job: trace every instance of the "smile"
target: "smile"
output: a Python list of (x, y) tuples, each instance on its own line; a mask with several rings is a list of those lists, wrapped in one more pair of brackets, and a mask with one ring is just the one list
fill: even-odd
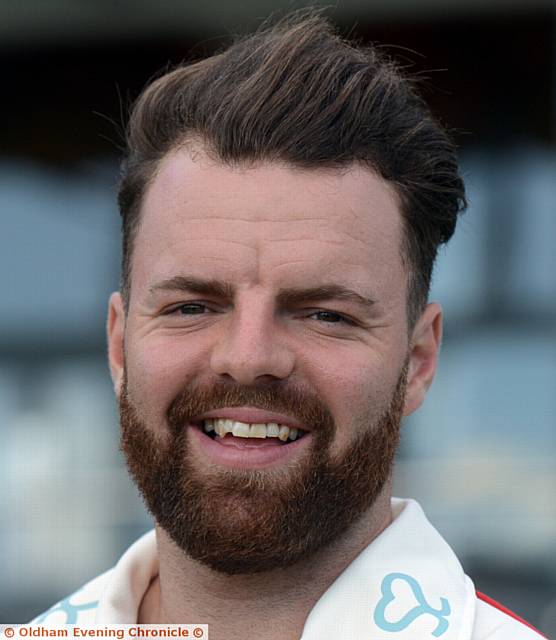
[(289, 427), (278, 423), (250, 423), (224, 418), (212, 418), (190, 423), (188, 431), (194, 447), (206, 459), (209, 464), (238, 469), (253, 469), (270, 467), (283, 464), (297, 457), (311, 440), (311, 433), (298, 428)]
[(237, 438), (255, 438), (259, 439), (276, 438), (282, 442), (291, 441), (302, 438), (307, 433), (303, 430), (272, 422), (266, 423), (249, 423), (223, 418), (203, 420), (203, 429), (205, 433), (224, 438), (226, 434), (230, 433)]

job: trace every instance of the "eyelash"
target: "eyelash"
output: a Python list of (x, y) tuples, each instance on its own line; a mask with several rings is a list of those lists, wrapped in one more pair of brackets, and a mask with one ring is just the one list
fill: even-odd
[[(169, 310), (168, 314), (171, 314), (175, 312), (180, 311), (184, 308), (187, 307), (201, 307), (208, 308), (207, 306), (201, 303), (187, 303), (180, 305), (170, 310)], [(200, 314), (198, 315), (202, 315), (204, 314)]]
[[(344, 324), (352, 326), (356, 326), (356, 323), (348, 317), (340, 313), (324, 309), (320, 309), (312, 312), (308, 317), (314, 316), (318, 314), (325, 314), (336, 317), (340, 321), (326, 322), (324, 324)], [(164, 315), (171, 315), (187, 307), (195, 307), (199, 308), (210, 309), (205, 303), (191, 302), (182, 304), (177, 307), (174, 307), (165, 312)], [(197, 314), (183, 314), (186, 315), (204, 315), (204, 312)]]
[(323, 314), (327, 314), (339, 318), (340, 322), (328, 322), (325, 324), (339, 324), (341, 323), (353, 326), (357, 324), (347, 317), (342, 314), (335, 312), (327, 310), (317, 310), (319, 311), (314, 311), (311, 315)]

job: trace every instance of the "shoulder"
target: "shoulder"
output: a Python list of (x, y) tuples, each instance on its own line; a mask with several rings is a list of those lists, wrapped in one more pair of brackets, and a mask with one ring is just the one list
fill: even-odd
[(55, 604), (46, 611), (34, 618), (29, 624), (93, 624), (95, 620), (96, 611), (100, 602), (100, 598), (108, 582), (113, 570), (113, 568), (90, 581), (82, 587), (67, 597)]
[(502, 605), (491, 598), (477, 591), (477, 603), (473, 636), (473, 640), (541, 640), (545, 637), (531, 625), (520, 617)]
[(32, 620), (30, 624), (44, 624), (48, 625), (69, 624), (87, 625), (105, 623), (135, 623), (140, 603), (151, 581), (158, 573), (158, 560), (155, 531), (151, 530), (136, 541), (126, 550), (113, 568), (90, 581), (75, 592)]

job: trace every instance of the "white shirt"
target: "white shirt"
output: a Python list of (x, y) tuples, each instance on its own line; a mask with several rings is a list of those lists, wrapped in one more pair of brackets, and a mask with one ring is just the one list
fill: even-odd
[[(464, 572), (453, 551), (428, 521), (416, 501), (393, 498), (392, 503), (392, 522), (338, 577), (316, 603), (306, 620), (300, 640), (426, 640), (540, 640), (543, 636), (525, 623), (476, 592), (471, 580)], [(158, 557), (154, 529), (136, 541), (124, 554), (114, 568), (99, 576), (34, 620), (30, 624), (136, 624), (141, 601), (151, 582), (158, 574)], [(203, 623), (203, 620), (184, 620), (183, 623)]]

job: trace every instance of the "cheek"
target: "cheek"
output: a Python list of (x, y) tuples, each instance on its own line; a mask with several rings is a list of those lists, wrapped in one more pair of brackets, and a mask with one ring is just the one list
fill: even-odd
[(141, 340), (131, 344), (126, 352), (126, 363), (129, 393), (133, 402), (141, 411), (147, 420), (159, 420), (165, 416), (168, 406), (190, 381), (198, 376), (203, 359), (200, 354), (188, 349), (184, 341), (172, 342), (164, 339), (152, 340)]
[(342, 358), (333, 362), (321, 363), (318, 390), (320, 396), (326, 403), (335, 419), (337, 431), (333, 450), (342, 451), (352, 442), (354, 437), (369, 428), (388, 408), (397, 380), (395, 367), (388, 367), (374, 354), (364, 353), (349, 356), (344, 353)]

